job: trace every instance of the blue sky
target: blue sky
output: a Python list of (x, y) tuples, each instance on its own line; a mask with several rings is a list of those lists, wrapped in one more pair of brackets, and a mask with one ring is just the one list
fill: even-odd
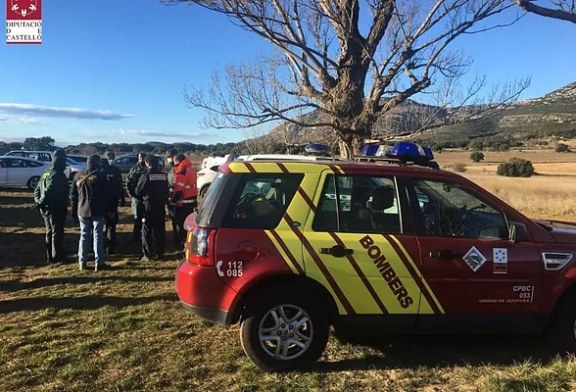
[[(186, 85), (209, 87), (213, 70), (222, 69), (229, 63), (247, 61), (266, 53), (269, 47), (258, 38), (238, 28), (224, 17), (196, 7), (162, 5), (159, 0), (60, 0), (43, 2), (43, 43), (39, 45), (6, 45), (4, 38), (0, 43), (0, 141), (20, 141), (27, 137), (52, 136), (61, 145), (100, 141), (105, 142), (185, 141), (204, 144), (243, 140), (247, 135), (246, 131), (203, 129), (199, 124), (203, 111), (186, 107), (182, 93)], [(512, 27), (467, 37), (457, 42), (455, 48), (462, 49), (475, 60), (469, 74), (486, 74), (490, 82), (503, 82), (529, 75), (533, 82), (522, 98), (537, 97), (576, 80), (576, 25), (528, 15)], [(0, 12), (1, 24), (7, 19), (3, 0)]]

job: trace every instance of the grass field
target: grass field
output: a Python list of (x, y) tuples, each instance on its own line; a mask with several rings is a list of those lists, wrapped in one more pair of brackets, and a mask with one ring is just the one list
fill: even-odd
[[(179, 254), (177, 249), (171, 249), (169, 261), (138, 263), (139, 249), (128, 241), (130, 228), (129, 209), (124, 207), (119, 238), (121, 255), (111, 259), (114, 270), (100, 272), (78, 271), (75, 264), (44, 266), (42, 219), (32, 209), (31, 192), (2, 189), (0, 196), (0, 391), (327, 391), (576, 391), (576, 360), (563, 358), (548, 352), (542, 339), (531, 337), (397, 337), (345, 342), (332, 337), (321, 360), (311, 370), (274, 374), (263, 373), (253, 366), (240, 347), (237, 327), (227, 328), (216, 326), (186, 312), (180, 305), (174, 292), (173, 278)], [(576, 187), (573, 176), (562, 170), (554, 176), (540, 176), (524, 180), (499, 178), (468, 163), (470, 170), (464, 174), (530, 215), (550, 213), (557, 218), (574, 221)], [(79, 232), (70, 221), (65, 240), (68, 253), (74, 255)], [(442, 153), (440, 163), (448, 165), (461, 159)]]

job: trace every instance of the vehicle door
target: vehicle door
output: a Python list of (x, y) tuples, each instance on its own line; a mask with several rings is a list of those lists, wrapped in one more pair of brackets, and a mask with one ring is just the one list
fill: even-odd
[(10, 159), (6, 158), (1, 158), (0, 156), (0, 185), (4, 186), (5, 185), (7, 184), (7, 175), (9, 163)]
[(30, 176), (28, 176), (30, 169), (27, 165), (27, 163), (24, 159), (14, 158), (10, 159), (9, 166), (6, 175), (6, 184), (12, 186), (18, 186), (25, 185)]
[(418, 259), (418, 246), (416, 236), (404, 233), (400, 211), (401, 199), (395, 179), (390, 176), (333, 174), (325, 173), (321, 191), (308, 208), (314, 213), (304, 230), (304, 257), (307, 275), (322, 283), (332, 294), (338, 306), (343, 324), (348, 322), (368, 334), (375, 333), (407, 331), (415, 327), (419, 308), (424, 313), (432, 313), (434, 304), (430, 297), (422, 297), (422, 288), (419, 273), (415, 263)]
[(530, 330), (534, 325), (539, 297), (542, 292), (541, 282), (542, 264), (538, 250), (532, 242), (512, 242), (509, 237), (509, 224), (502, 208), (490, 201), (478, 191), (464, 185), (442, 180), (410, 179), (408, 183), (408, 192), (420, 249), (420, 269), (425, 279), (438, 299), (445, 315), (440, 317), (420, 317), (419, 324), (424, 329), (438, 329), (438, 333), (453, 330), (462, 332), (464, 328), (481, 332)]

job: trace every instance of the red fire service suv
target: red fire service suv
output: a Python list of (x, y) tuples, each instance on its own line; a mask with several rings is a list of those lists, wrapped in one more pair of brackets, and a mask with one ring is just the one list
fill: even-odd
[(245, 352), (256, 365), (267, 370), (289, 369), (303, 366), (318, 359), (326, 345), (331, 324), (338, 331), (356, 331), (363, 334), (405, 333), (542, 333), (549, 327), (565, 352), (576, 350), (576, 226), (530, 220), (488, 192), (461, 176), (438, 169), (427, 150), (419, 149), (418, 159), (412, 159), (413, 145), (402, 143), (390, 154), (394, 159), (371, 159), (367, 162), (347, 161), (235, 161), (225, 164), (197, 214), (189, 216), (186, 223), (188, 232), (184, 258), (177, 268), (176, 290), (183, 305), (197, 315), (224, 325), (241, 323), (241, 341)]

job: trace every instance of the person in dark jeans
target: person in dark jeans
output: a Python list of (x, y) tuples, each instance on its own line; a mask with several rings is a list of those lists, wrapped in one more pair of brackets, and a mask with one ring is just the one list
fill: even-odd
[(147, 171), (145, 174), (141, 175), (135, 190), (135, 195), (138, 199), (143, 201), (144, 207), (144, 222), (142, 228), (142, 247), (143, 255), (140, 261), (147, 261), (154, 257), (158, 258), (162, 258), (164, 253), (165, 233), (165, 207), (168, 200), (169, 192), (167, 176), (159, 167), (158, 161), (156, 157), (152, 155), (148, 155), (145, 160)]
[(64, 171), (66, 167), (66, 162), (65, 158), (56, 158), (52, 163), (50, 167), (42, 176), (34, 192), (35, 207), (39, 210), (43, 218), (46, 229), (45, 245), (46, 243), (46, 259), (47, 263), (65, 262), (66, 258), (63, 244), (64, 230), (68, 204), (69, 185)]
[(122, 178), (120, 170), (115, 166), (109, 163), (114, 160), (114, 155), (112, 152), (108, 152), (105, 159), (101, 160), (102, 172), (107, 182), (109, 188), (112, 193), (110, 196), (110, 203), (107, 210), (105, 220), (105, 248), (108, 255), (114, 254), (115, 252), (117, 242), (116, 235), (116, 227), (119, 218), (118, 209), (119, 204), (122, 205), (124, 200), (123, 193), (124, 191)]

